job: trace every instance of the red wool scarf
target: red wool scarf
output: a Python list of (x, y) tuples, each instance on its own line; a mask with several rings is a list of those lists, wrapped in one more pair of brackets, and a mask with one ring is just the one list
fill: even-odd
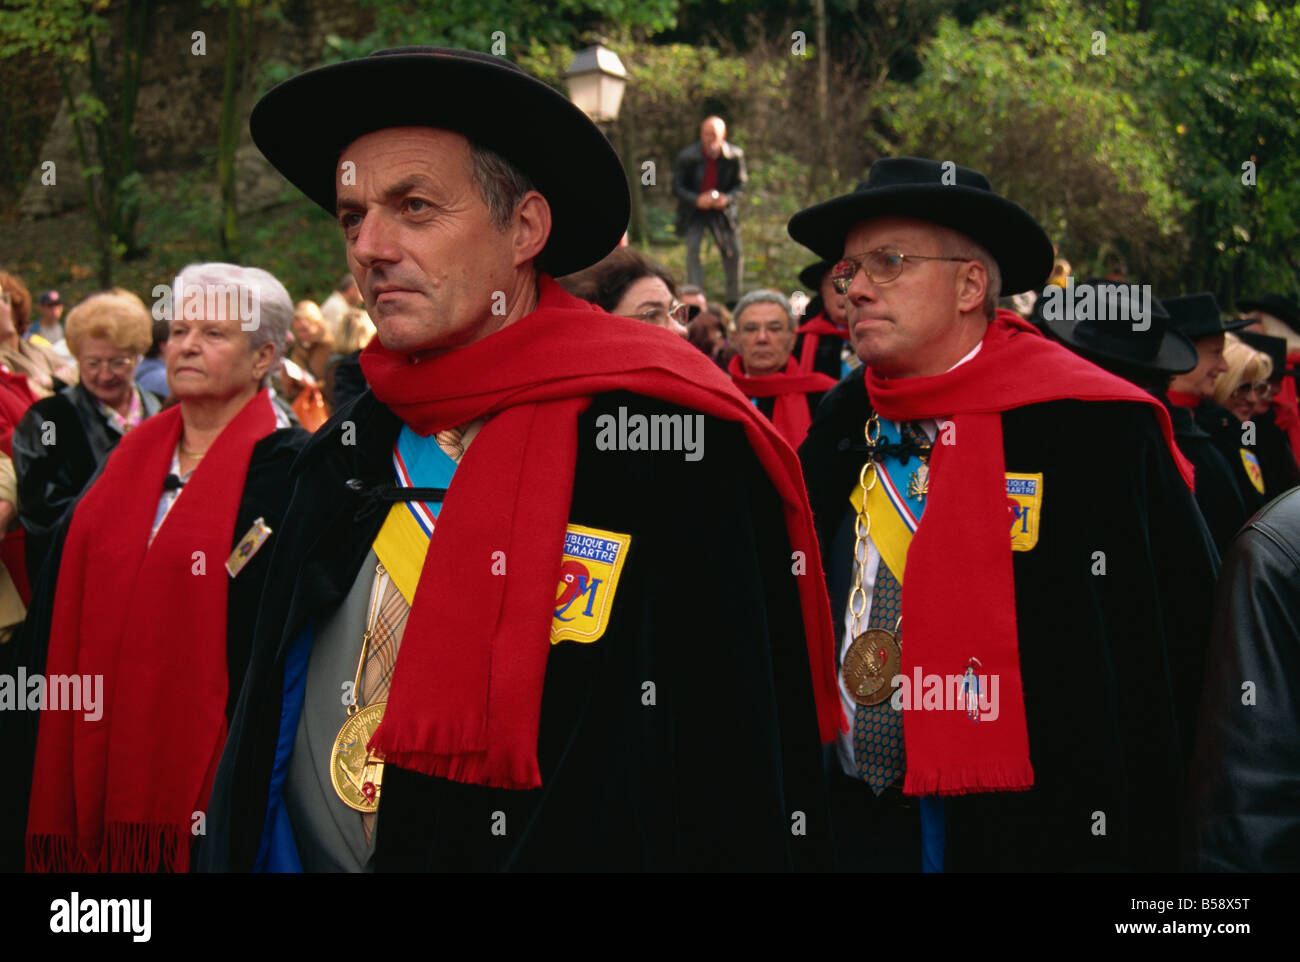
[(728, 364), (728, 372), (736, 386), (749, 398), (776, 397), (772, 420), (779, 432), (796, 450), (803, 442), (812, 420), (805, 394), (827, 391), (836, 384), (835, 380), (822, 373), (801, 373), (794, 357), (789, 358), (784, 372), (755, 377), (746, 375), (739, 355), (733, 355)]
[(27, 832), (27, 863), (29, 871), (187, 871), (193, 812), (204, 810), (226, 735), (228, 557), (252, 448), (276, 427), (269, 396), (260, 390), (224, 429), (191, 476), (151, 544), (148, 539), (182, 426), (180, 406), (160, 412), (127, 434), (111, 454), (103, 474), (77, 505), (63, 551), (48, 651), (47, 673), (103, 676), (102, 717), (90, 722), (83, 711), (44, 710), (40, 721)]
[[(824, 590), (816, 537), (797, 456), (706, 356), (666, 330), (609, 315), (572, 296), (544, 275), (539, 278), (537, 309), (514, 323), (464, 348), (416, 363), (372, 340), (361, 356), (362, 367), (375, 396), (424, 437), (492, 413), (457, 468), (428, 548), (383, 719), (369, 746), (400, 767), (459, 781), (516, 789), (540, 786), (537, 748), (543, 681), (578, 450), (577, 421), (595, 394), (623, 389), (739, 423), (782, 499), (792, 549), (804, 552), (809, 570), (798, 581), (821, 738), (830, 742), (844, 726), (834, 675), (832, 622)], [(505, 552), (506, 575), (494, 573), (494, 552)]]
[(814, 372), (815, 358), (821, 335), (832, 336), (846, 340), (850, 339), (848, 329), (836, 325), (827, 318), (823, 312), (801, 325), (797, 330), (797, 334), (805, 335), (802, 343), (798, 369), (800, 373), (807, 374)]
[(1193, 470), (1174, 444), (1169, 414), (1156, 398), (1041, 336), (1032, 325), (1000, 309), (975, 357), (944, 375), (886, 380), (868, 371), (864, 382), (873, 407), (882, 417), (897, 421), (951, 418), (954, 443), (933, 445), (928, 496), (923, 517), (908, 550), (902, 602), (903, 636), (901, 672), (961, 676), (971, 656), (981, 659), (981, 673), (999, 674), (999, 718), (973, 724), (962, 711), (909, 711), (903, 724), (907, 762), (904, 792), (909, 795), (942, 795), (1029, 789), (1033, 785), (1020, 672), (1001, 413), (1018, 407), (1057, 400), (1123, 401), (1147, 404), (1155, 413), (1167, 446), (1190, 489)]

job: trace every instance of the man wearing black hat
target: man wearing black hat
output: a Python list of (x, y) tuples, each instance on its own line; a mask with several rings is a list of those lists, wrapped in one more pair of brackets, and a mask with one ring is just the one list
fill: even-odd
[(789, 222), (791, 236), (826, 259), (840, 258), (834, 280), (849, 299), (848, 324), (862, 367), (828, 393), (800, 451), (825, 558), (833, 610), (844, 629), (838, 653), (842, 695), (854, 731), (840, 741), (833, 790), (837, 850), (845, 867), (939, 870), (1171, 869), (1178, 865), (1174, 830), (1202, 668), (1208, 602), (1218, 559), (1190, 490), (1192, 472), (1173, 444), (1167, 413), (1154, 398), (1053, 344), (1015, 314), (996, 310), (997, 297), (1042, 285), (1052, 265), (1052, 244), (1028, 212), (995, 194), (982, 174), (946, 162), (896, 157), (878, 161), (857, 191), (800, 212)]
[(806, 288), (818, 292), (807, 305), (808, 320), (798, 327), (794, 351), (801, 374), (821, 373), (838, 380), (850, 373), (859, 363), (849, 343), (846, 315), (846, 299), (833, 286), (830, 274), (835, 262), (819, 261), (803, 269), (798, 278)]
[(1216, 380), (1229, 369), (1223, 357), (1226, 334), (1240, 329), (1250, 322), (1243, 320), (1225, 321), (1213, 293), (1204, 292), (1165, 299), (1164, 306), (1170, 316), (1170, 325), (1195, 345), (1198, 357), (1197, 366), (1190, 371), (1176, 376), (1170, 382), (1167, 398), (1171, 405), (1190, 410), (1198, 427), (1208, 434), (1229, 464), (1249, 516), (1265, 503), (1262, 475), (1259, 470), (1255, 434), (1243, 430), (1242, 422), (1229, 411), (1213, 400)]
[[(1195, 469), (1195, 496), (1218, 551), (1222, 554), (1249, 516), (1234, 470), (1208, 434), (1196, 424), (1190, 409), (1169, 404), (1166, 395), (1171, 377), (1191, 371), (1199, 362), (1196, 346), (1186, 337), (1169, 326), (1169, 314), (1159, 300), (1152, 298), (1150, 324), (1136, 326), (1124, 318), (1044, 319), (1046, 331), (1086, 359), (1145, 390), (1164, 403), (1170, 417), (1178, 448)], [(1104, 283), (1088, 282), (1071, 286), (1076, 293), (1091, 287), (1095, 293), (1095, 304), (1104, 302)]]
[[(706, 357), (666, 330), (606, 314), (568, 295), (550, 278), (587, 267), (616, 247), (630, 204), (620, 161), (600, 131), (565, 98), (498, 57), (449, 49), (405, 48), (311, 70), (276, 87), (253, 108), (252, 139), (289, 181), (338, 216), (349, 263), (378, 332), (361, 359), (370, 389), (316, 433), (299, 462), (294, 498), (273, 543), (280, 580), (267, 588), (247, 680), (212, 793), (199, 865), (209, 870), (636, 869), (821, 867), (826, 833), (819, 740), (831, 740), (841, 720), (834, 693), (832, 641), (809, 510), (794, 454)], [(689, 504), (670, 494), (684, 489), (718, 494)], [(707, 591), (690, 581), (687, 570), (711, 572)]]

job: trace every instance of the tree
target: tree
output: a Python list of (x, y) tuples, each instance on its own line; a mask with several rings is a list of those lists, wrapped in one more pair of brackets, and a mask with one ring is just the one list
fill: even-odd
[(156, 0), (125, 0), (120, 4), (121, 34), (113, 44), (108, 37), (110, 0), (13, 0), (0, 11), (0, 58), (27, 55), (52, 54), (62, 92), (68, 108), (95, 232), (101, 286), (111, 286), (114, 260), (119, 256), (136, 257), (144, 253), (136, 241), (136, 224), (140, 207), (142, 177), (136, 169), (134, 120), (142, 57)]

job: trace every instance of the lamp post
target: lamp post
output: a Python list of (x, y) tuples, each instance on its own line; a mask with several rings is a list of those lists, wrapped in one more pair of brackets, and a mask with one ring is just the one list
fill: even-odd
[(617, 54), (602, 44), (598, 43), (577, 52), (566, 72), (566, 84), (570, 98), (593, 122), (616, 129), (618, 148), (628, 182), (631, 204), (631, 219), (630, 232), (635, 243), (644, 244), (647, 238), (643, 202), (638, 188), (638, 171), (631, 164), (631, 150), (627, 127), (617, 123), (628, 74)]

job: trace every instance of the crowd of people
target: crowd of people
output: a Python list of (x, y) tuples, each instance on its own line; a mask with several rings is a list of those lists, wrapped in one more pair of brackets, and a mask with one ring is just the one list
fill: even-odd
[[(1300, 718), (1295, 713), (1300, 535), (1300, 304), (1264, 293), (1229, 316), (1209, 293), (1158, 292), (1122, 271), (1077, 279), (1038, 221), (975, 170), (918, 158), (882, 158), (856, 190), (795, 212), (788, 231), (815, 259), (787, 287), (743, 291), (738, 212), (747, 174), (721, 118), (707, 118), (674, 172), (690, 285), (624, 242), (630, 200), (621, 162), (601, 132), (566, 99), (502, 59), (459, 50), (404, 48), (308, 71), (267, 92), (249, 120), (256, 145), (290, 182), (339, 219), (349, 270), (325, 302), (298, 301), (266, 270), (213, 262), (184, 268), (167, 319), (122, 288), (91, 294), (67, 311), (50, 290), (33, 318), (27, 286), (0, 271), (0, 669), (0, 749), (20, 776), (0, 804), (0, 868), (36, 871), (287, 871), (703, 869), (906, 871), (1280, 870), (1300, 868)], [(707, 230), (723, 252), (727, 298), (706, 297), (697, 249)], [(393, 95), (453, 84), (463, 104)], [(214, 309), (213, 290), (257, 312)], [(42, 679), (39, 705), (15, 679)]]

